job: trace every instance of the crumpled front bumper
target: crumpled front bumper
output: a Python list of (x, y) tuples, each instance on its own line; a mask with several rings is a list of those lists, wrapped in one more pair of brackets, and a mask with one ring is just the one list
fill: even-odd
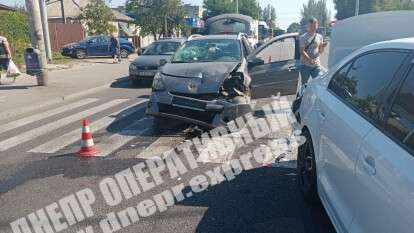
[(223, 100), (204, 100), (186, 97), (179, 95), (174, 95), (168, 92), (165, 91), (161, 92), (153, 92), (147, 107), (146, 114), (159, 117), (169, 118), (210, 128), (214, 128), (220, 126), (222, 126), (238, 117), (243, 115), (252, 111), (249, 101), (238, 101), (230, 102)]

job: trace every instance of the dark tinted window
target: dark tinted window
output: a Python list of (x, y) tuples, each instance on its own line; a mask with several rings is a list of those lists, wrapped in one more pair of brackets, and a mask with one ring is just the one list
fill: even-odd
[(329, 89), (330, 89), (339, 96), (344, 96), (347, 94), (345, 93), (344, 92), (343, 83), (346, 78), (347, 78), (347, 74), (352, 63), (349, 64), (341, 68), (335, 75), (332, 79), (329, 85)]
[(345, 68), (334, 77), (329, 86), (337, 95), (358, 109), (365, 115), (373, 119), (377, 119), (378, 108), (387, 88), (406, 57), (408, 53), (400, 52), (395, 52), (386, 51), (382, 52), (378, 52), (365, 55), (356, 59), (347, 73)]
[(414, 69), (413, 67), (408, 77), (397, 96), (391, 111), (387, 125), (387, 130), (399, 140), (406, 145), (414, 152)]

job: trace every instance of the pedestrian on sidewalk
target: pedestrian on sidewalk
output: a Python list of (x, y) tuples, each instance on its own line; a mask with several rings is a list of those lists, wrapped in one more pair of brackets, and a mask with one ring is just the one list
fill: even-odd
[(321, 74), (323, 69), (321, 65), (320, 56), (324, 51), (327, 44), (324, 40), (323, 36), (317, 32), (319, 25), (319, 21), (313, 17), (308, 20), (307, 28), (307, 32), (300, 36), (300, 43), (301, 63), (300, 72), (301, 76), (299, 92), (303, 91), (303, 87), (309, 80), (309, 78), (315, 78)]
[(116, 34), (112, 34), (110, 38), (110, 49), (112, 56), (113, 60), (114, 59), (113, 63), (119, 63), (121, 62), (120, 45), (119, 39), (114, 35)]
[(5, 77), (8, 69), (11, 58), (11, 52), (9, 44), (6, 38), (0, 35), (0, 86), (1, 84), (1, 79)]

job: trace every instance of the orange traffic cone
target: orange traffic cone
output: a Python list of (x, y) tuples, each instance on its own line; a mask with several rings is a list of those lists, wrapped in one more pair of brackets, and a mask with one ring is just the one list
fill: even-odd
[(81, 148), (79, 152), (78, 153), (79, 156), (84, 157), (93, 157), (97, 155), (97, 151), (93, 141), (92, 134), (90, 131), (89, 125), (89, 121), (86, 119), (84, 119), (83, 122), (82, 137)]

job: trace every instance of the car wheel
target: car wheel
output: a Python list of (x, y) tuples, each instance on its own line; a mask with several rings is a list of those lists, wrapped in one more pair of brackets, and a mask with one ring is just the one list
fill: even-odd
[(122, 58), (128, 58), (129, 54), (127, 50), (123, 49), (121, 49), (120, 53)]
[(79, 49), (77, 51), (76, 49), (75, 55), (77, 59), (82, 59), (86, 58), (86, 54), (85, 50)]
[(317, 172), (316, 165), (315, 156), (312, 139), (308, 131), (304, 131), (302, 136), (306, 137), (306, 142), (300, 146), (298, 151), (297, 166), (297, 172), (299, 188), (306, 202), (310, 204), (315, 204), (319, 202), (319, 199), (317, 191)]

